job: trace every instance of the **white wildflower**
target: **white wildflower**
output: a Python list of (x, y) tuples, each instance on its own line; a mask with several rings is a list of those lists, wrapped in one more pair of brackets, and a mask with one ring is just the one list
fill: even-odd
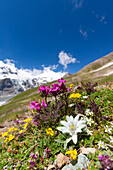
[(113, 143), (113, 137), (112, 136), (108, 136), (110, 137), (110, 143)]
[(93, 123), (95, 122), (90, 118), (91, 119), (87, 119), (87, 124), (91, 126), (92, 122)]
[(88, 130), (90, 129), (86, 129), (87, 134), (90, 135), (94, 135), (92, 133), (93, 131)]
[(97, 145), (98, 145), (98, 149), (103, 148), (101, 149), (105, 149), (106, 146), (105, 146), (104, 142), (100, 141), (99, 142)]
[(87, 96), (83, 96), (83, 99), (87, 99), (89, 97)]
[(111, 134), (111, 132), (112, 128), (109, 128), (108, 125), (106, 125), (105, 130), (105, 132), (107, 132)]
[(73, 116), (66, 116), (66, 120), (68, 121), (60, 121), (60, 123), (64, 126), (62, 127), (58, 127), (57, 129), (63, 133), (69, 133), (71, 137), (70, 138), (66, 140), (66, 144), (67, 143), (72, 139), (75, 144), (77, 143), (77, 133), (82, 132), (82, 130), (80, 129), (82, 129), (86, 126), (85, 123), (87, 121), (81, 120), (79, 120), (79, 115), (80, 117), (79, 113), (74, 119)]
[(69, 107), (73, 107), (74, 105), (75, 104), (70, 104)]

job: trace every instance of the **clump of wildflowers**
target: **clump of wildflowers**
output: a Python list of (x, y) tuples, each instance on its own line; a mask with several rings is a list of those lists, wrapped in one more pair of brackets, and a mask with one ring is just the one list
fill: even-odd
[(37, 158), (36, 154), (31, 153), (30, 157), (29, 155), (30, 160), (27, 161), (30, 163), (31, 167), (30, 166), (31, 170), (36, 164), (36, 160)]
[(98, 156), (98, 158), (102, 166), (103, 169), (104, 167), (104, 170), (108, 170), (113, 168), (113, 166), (111, 158), (109, 155), (102, 155)]

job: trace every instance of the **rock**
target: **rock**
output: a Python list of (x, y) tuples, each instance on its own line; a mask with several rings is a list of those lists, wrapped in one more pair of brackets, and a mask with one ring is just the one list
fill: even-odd
[(95, 154), (96, 149), (94, 148), (87, 148), (81, 147), (83, 148), (80, 148), (82, 154), (89, 154), (90, 153)]
[(67, 73), (62, 77), (65, 78), (66, 78), (72, 75), (71, 73)]
[(87, 170), (88, 164), (89, 166), (89, 161), (87, 157), (81, 153), (76, 157), (78, 157), (77, 162), (75, 165), (72, 165), (72, 162), (69, 164), (63, 167), (62, 170), (78, 170), (80, 168), (82, 170), (83, 169)]
[(60, 168), (66, 164), (70, 163), (69, 158), (61, 153), (56, 156), (56, 160), (54, 161), (54, 165), (59, 168)]

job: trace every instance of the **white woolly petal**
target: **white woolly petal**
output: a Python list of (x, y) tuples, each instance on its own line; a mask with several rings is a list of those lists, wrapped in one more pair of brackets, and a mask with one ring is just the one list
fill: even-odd
[(68, 119), (67, 118), (68, 123), (73, 122), (73, 116), (67, 117)]
[(74, 119), (74, 125), (76, 125), (78, 121), (80, 115), (78, 114)]
[(77, 135), (76, 134), (72, 136), (72, 139), (75, 144), (77, 143)]
[(69, 130), (67, 128), (63, 127), (58, 127), (57, 129), (63, 133), (69, 133)]
[(66, 144), (69, 143), (72, 138), (71, 136), (70, 138), (66, 140)]
[(77, 124), (77, 128), (81, 128), (81, 129), (85, 127), (87, 125), (85, 124)]
[(67, 122), (65, 121), (60, 121), (60, 123), (66, 127), (68, 127), (69, 126)]

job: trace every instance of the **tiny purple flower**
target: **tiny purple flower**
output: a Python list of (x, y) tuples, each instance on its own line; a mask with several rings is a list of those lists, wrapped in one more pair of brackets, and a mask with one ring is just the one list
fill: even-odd
[(109, 82), (106, 82), (106, 84), (109, 84)]
[(102, 160), (102, 155), (98, 156), (98, 159), (101, 160)]

